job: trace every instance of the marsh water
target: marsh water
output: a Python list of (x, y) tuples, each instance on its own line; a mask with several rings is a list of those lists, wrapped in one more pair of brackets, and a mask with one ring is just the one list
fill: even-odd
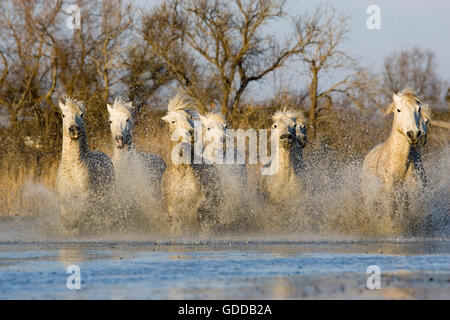
[[(384, 299), (433, 298), (450, 299), (450, 241), (445, 239), (397, 240), (387, 241), (283, 241), (267, 240), (233, 241), (229, 240), (165, 242), (106, 241), (0, 242), (0, 299), (217, 299), (313, 299), (317, 298)], [(373, 264), (380, 268), (381, 289), (371, 290), (367, 286), (367, 268)], [(67, 280), (70, 275), (66, 269), (73, 264), (80, 267), (81, 289), (68, 289)]]

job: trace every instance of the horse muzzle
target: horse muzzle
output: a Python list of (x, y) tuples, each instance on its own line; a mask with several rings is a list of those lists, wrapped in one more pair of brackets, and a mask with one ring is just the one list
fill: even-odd
[(73, 125), (69, 127), (69, 135), (72, 140), (78, 140), (79, 138), (80, 128), (78, 126), (74, 125)]
[(407, 136), (411, 142), (411, 144), (415, 145), (419, 143), (421, 140), (421, 131), (408, 131), (406, 135), (408, 135)]
[(293, 142), (293, 135), (289, 133), (285, 133), (280, 136), (280, 140), (283, 146), (288, 147), (292, 146)]
[(114, 139), (114, 143), (115, 147), (119, 149), (123, 149), (125, 146), (125, 141), (123, 137), (124, 136), (116, 136)]

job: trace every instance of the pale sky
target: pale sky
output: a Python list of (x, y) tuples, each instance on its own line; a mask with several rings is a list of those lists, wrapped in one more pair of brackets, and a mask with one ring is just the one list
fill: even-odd
[[(313, 12), (316, 6), (323, 3), (331, 3), (339, 13), (343, 13), (351, 17), (348, 22), (350, 29), (347, 42), (342, 47), (346, 52), (360, 58), (361, 65), (368, 68), (376, 73), (380, 72), (385, 57), (395, 51), (409, 49), (417, 46), (424, 50), (434, 51), (438, 74), (441, 78), (450, 83), (450, 1), (444, 0), (343, 0), (336, 1), (312, 0), (288, 0), (287, 6), (289, 13), (295, 16), (306, 12)], [(368, 5), (377, 5), (381, 12), (381, 30), (369, 30), (365, 24), (369, 16), (366, 12)], [(293, 79), (298, 82), (298, 75), (291, 70), (287, 71), (285, 67), (285, 71), (278, 71), (278, 76), (287, 79)], [(138, 0), (140, 5), (147, 8), (161, 2), (158, 0), (152, 0), (148, 1)], [(282, 35), (288, 25), (282, 22), (273, 27)], [(272, 86), (267, 91), (273, 91), (273, 80), (267, 79), (260, 87)]]
[[(350, 31), (348, 35), (349, 41), (343, 46), (349, 51), (363, 58), (362, 63), (366, 66), (373, 67), (374, 71), (379, 71), (386, 56), (396, 50), (409, 49), (417, 46), (422, 49), (432, 50), (436, 55), (436, 63), (441, 76), (448, 81), (450, 80), (450, 1), (443, 0), (341, 0), (339, 1), (329, 1), (337, 10), (351, 16), (349, 23)], [(367, 17), (366, 10), (369, 5), (377, 5), (381, 11), (381, 30), (369, 30), (366, 26)], [(299, 0), (289, 2), (294, 11), (312, 11), (320, 3), (325, 1), (311, 0)]]

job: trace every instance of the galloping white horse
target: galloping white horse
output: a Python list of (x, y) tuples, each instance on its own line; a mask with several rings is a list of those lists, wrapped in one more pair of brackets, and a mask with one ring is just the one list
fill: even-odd
[(386, 113), (394, 113), (391, 133), (385, 142), (374, 147), (366, 156), (363, 165), (362, 171), (361, 190), (367, 205), (372, 204), (375, 200), (380, 200), (388, 205), (388, 210), (395, 210), (397, 194), (403, 194), (404, 188), (418, 190), (424, 184), (425, 179), (420, 152), (420, 147), (426, 143), (428, 131), (428, 126), (431, 116), (428, 106), (422, 103), (412, 90), (406, 89), (398, 94), (393, 93), (393, 102), (386, 108)]
[(163, 176), (162, 191), (167, 207), (169, 218), (172, 224), (172, 230), (173, 234), (195, 233), (215, 222), (215, 213), (221, 201), (220, 190), (220, 181), (215, 167), (204, 163), (195, 163), (194, 136), (194, 122), (198, 117), (197, 107), (189, 97), (179, 94), (169, 101), (167, 115), (162, 118), (169, 126), (172, 146), (171, 151), (172, 158)]
[[(204, 147), (203, 152), (203, 158), (208, 163), (216, 164), (217, 167), (223, 176), (230, 177), (241, 181), (242, 185), (247, 185), (247, 176), (245, 163), (245, 159), (235, 147), (226, 145), (227, 135), (227, 129), (231, 128), (226, 122), (223, 116), (218, 113), (208, 113), (205, 115), (199, 115), (202, 123), (202, 127), (203, 143)], [(227, 155), (231, 155), (233, 158), (233, 163), (227, 164)]]
[(272, 128), (277, 130), (280, 144), (277, 153), (273, 159), (263, 166), (269, 169), (273, 174), (260, 176), (259, 188), (263, 195), (270, 201), (274, 203), (283, 203), (298, 196), (302, 192), (304, 187), (300, 177), (300, 173), (304, 167), (304, 162), (302, 156), (302, 150), (306, 144), (306, 135), (305, 120), (301, 112), (289, 110), (285, 109), (277, 112), (272, 117), (273, 123)]
[[(91, 223), (84, 220), (88, 217), (84, 215), (91, 201), (97, 203), (103, 198), (109, 194), (114, 184), (114, 170), (112, 162), (104, 153), (96, 151), (90, 151), (88, 144), (84, 118), (85, 110), (84, 103), (68, 97), (64, 97), (65, 102), (59, 102), (63, 120), (63, 131), (62, 154), (61, 159), (56, 178), (56, 189), (59, 195), (61, 202), (61, 218), (63, 225), (68, 233), (77, 233), (85, 228), (89, 229), (93, 226), (85, 226)], [(99, 214), (99, 212), (94, 212), (94, 214)]]
[(161, 197), (161, 179), (166, 165), (160, 156), (137, 151), (133, 142), (133, 129), (134, 123), (132, 102), (126, 102), (119, 98), (116, 98), (113, 104), (107, 104), (107, 108), (109, 115), (109, 120), (114, 148), (114, 153), (112, 159), (116, 174), (116, 184), (119, 188), (120, 192), (124, 192), (127, 196), (136, 200), (139, 204), (143, 204), (144, 200), (157, 205)]
[(203, 151), (203, 158), (207, 164), (211, 164), (215, 166), (221, 182), (221, 187), (223, 195), (223, 199), (218, 217), (222, 228), (231, 228), (234, 230), (241, 228), (245, 228), (248, 224), (250, 216), (249, 213), (249, 199), (252, 195), (252, 191), (247, 182), (247, 167), (245, 163), (245, 158), (237, 149), (234, 143), (234, 135), (229, 133), (231, 128), (220, 113), (213, 113), (211, 112), (204, 115), (199, 115), (202, 123)]

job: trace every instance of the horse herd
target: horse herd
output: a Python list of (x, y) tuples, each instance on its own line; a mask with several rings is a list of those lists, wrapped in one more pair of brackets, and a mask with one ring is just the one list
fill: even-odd
[[(88, 202), (99, 204), (95, 212), (100, 212), (103, 199), (111, 196), (116, 186), (122, 186), (120, 193), (125, 197), (135, 198), (139, 194), (164, 212), (173, 234), (184, 233), (188, 224), (192, 233), (198, 232), (215, 222), (215, 213), (225, 197), (238, 199), (241, 193), (256, 191), (268, 204), (287, 204), (302, 193), (305, 182), (302, 178), (302, 173), (307, 169), (303, 162), (302, 151), (307, 142), (306, 122), (301, 112), (284, 109), (276, 112), (272, 117), (273, 123), (271, 128), (277, 135), (280, 147), (262, 167), (269, 168), (276, 162), (278, 167), (272, 175), (261, 175), (256, 188), (247, 184), (247, 166), (240, 161), (230, 164), (217, 164), (210, 161), (164, 162), (160, 156), (137, 151), (133, 143), (133, 105), (118, 98), (111, 104), (107, 104), (114, 153), (111, 159), (103, 153), (89, 150), (84, 117), (85, 107), (82, 101), (66, 97), (59, 104), (63, 120), (62, 156), (57, 173), (56, 186), (61, 208), (60, 217), (65, 230), (70, 233), (82, 232), (83, 210)], [(421, 160), (420, 149), (426, 142), (430, 117), (430, 110), (412, 91), (406, 89), (394, 96), (386, 111), (394, 113), (391, 133), (386, 141), (373, 148), (364, 159), (361, 175), (361, 192), (367, 205), (375, 205), (378, 199), (391, 199), (384, 202), (393, 213), (398, 208), (396, 192), (406, 186), (417, 192), (425, 183), (425, 175)], [(179, 94), (169, 100), (167, 114), (161, 119), (168, 124), (170, 136), (177, 134), (178, 140), (172, 141), (172, 155), (193, 157), (195, 153), (193, 139), (195, 121), (200, 121), (205, 141), (201, 151), (206, 159), (222, 154), (233, 154), (234, 160), (245, 157), (235, 148), (228, 150), (224, 143), (229, 127), (222, 115), (214, 113), (200, 115), (194, 101), (184, 94)], [(143, 183), (137, 183), (135, 179), (129, 179), (133, 175)], [(99, 213), (96, 219), (103, 219)], [(126, 217), (130, 210), (125, 210)]]

